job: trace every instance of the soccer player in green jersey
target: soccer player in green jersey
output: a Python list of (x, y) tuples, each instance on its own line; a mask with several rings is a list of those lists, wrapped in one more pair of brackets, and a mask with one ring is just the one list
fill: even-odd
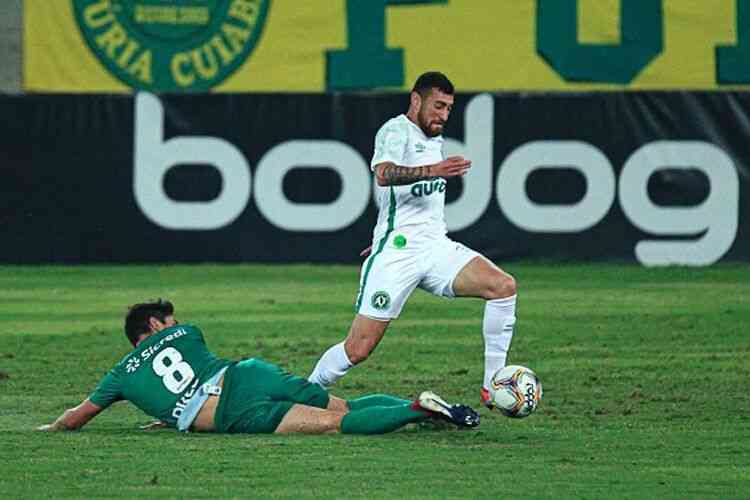
[(234, 433), (312, 433), (380, 434), (393, 431), (407, 424), (434, 418), (446, 420), (460, 427), (473, 427), (479, 424), (479, 415), (465, 405), (450, 405), (430, 391), (422, 392), (415, 402), (383, 394), (374, 394), (347, 401), (329, 394), (323, 387), (291, 374), (275, 365), (256, 358), (236, 362), (217, 357), (208, 350), (201, 330), (193, 325), (177, 324), (172, 303), (161, 300), (137, 304), (130, 308), (125, 320), (125, 333), (134, 348), (104, 377), (91, 395), (79, 405), (66, 411), (52, 423), (37, 428), (44, 431), (77, 430), (117, 400), (127, 400), (165, 425), (187, 431)]

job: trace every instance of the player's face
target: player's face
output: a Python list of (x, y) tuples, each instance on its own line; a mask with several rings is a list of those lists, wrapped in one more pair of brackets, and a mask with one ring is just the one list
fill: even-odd
[(434, 87), (425, 97), (421, 99), (421, 104), (418, 115), (419, 125), (428, 137), (434, 137), (442, 134), (444, 125), (447, 121), (453, 106), (454, 96), (445, 93)]

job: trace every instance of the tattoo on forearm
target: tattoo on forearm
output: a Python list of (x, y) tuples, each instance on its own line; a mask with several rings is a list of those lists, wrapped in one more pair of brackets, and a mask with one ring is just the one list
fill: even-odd
[(405, 167), (392, 164), (389, 164), (382, 167), (381, 172), (382, 177), (386, 180), (386, 185), (401, 185), (410, 184), (420, 180), (428, 179), (432, 177), (431, 170), (431, 166), (409, 167)]

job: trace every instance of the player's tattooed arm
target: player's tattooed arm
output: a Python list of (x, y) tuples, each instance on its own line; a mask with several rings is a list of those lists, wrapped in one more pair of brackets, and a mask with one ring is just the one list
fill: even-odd
[(400, 166), (390, 162), (386, 162), (377, 165), (376, 169), (376, 173), (378, 184), (382, 186), (393, 185), (402, 185), (411, 184), (418, 181), (432, 178), (431, 165), (415, 167), (410, 167)]
[(459, 156), (454, 156), (441, 161), (435, 164), (415, 167), (408, 167), (397, 165), (392, 162), (386, 162), (380, 163), (375, 166), (375, 170), (377, 183), (381, 186), (410, 184), (421, 180), (425, 180), (438, 177), (445, 177), (445, 178), (465, 175), (471, 165), (471, 161)]

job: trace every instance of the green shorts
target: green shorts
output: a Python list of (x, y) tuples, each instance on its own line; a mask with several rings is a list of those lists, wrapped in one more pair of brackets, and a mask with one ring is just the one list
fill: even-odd
[(273, 433), (285, 415), (294, 404), (302, 404), (326, 409), (329, 401), (328, 392), (319, 385), (311, 383), (305, 379), (291, 374), (275, 365), (256, 358), (240, 361), (240, 362), (228, 368), (224, 375), (222, 392), (218, 403), (214, 420), (217, 432), (228, 433)]

